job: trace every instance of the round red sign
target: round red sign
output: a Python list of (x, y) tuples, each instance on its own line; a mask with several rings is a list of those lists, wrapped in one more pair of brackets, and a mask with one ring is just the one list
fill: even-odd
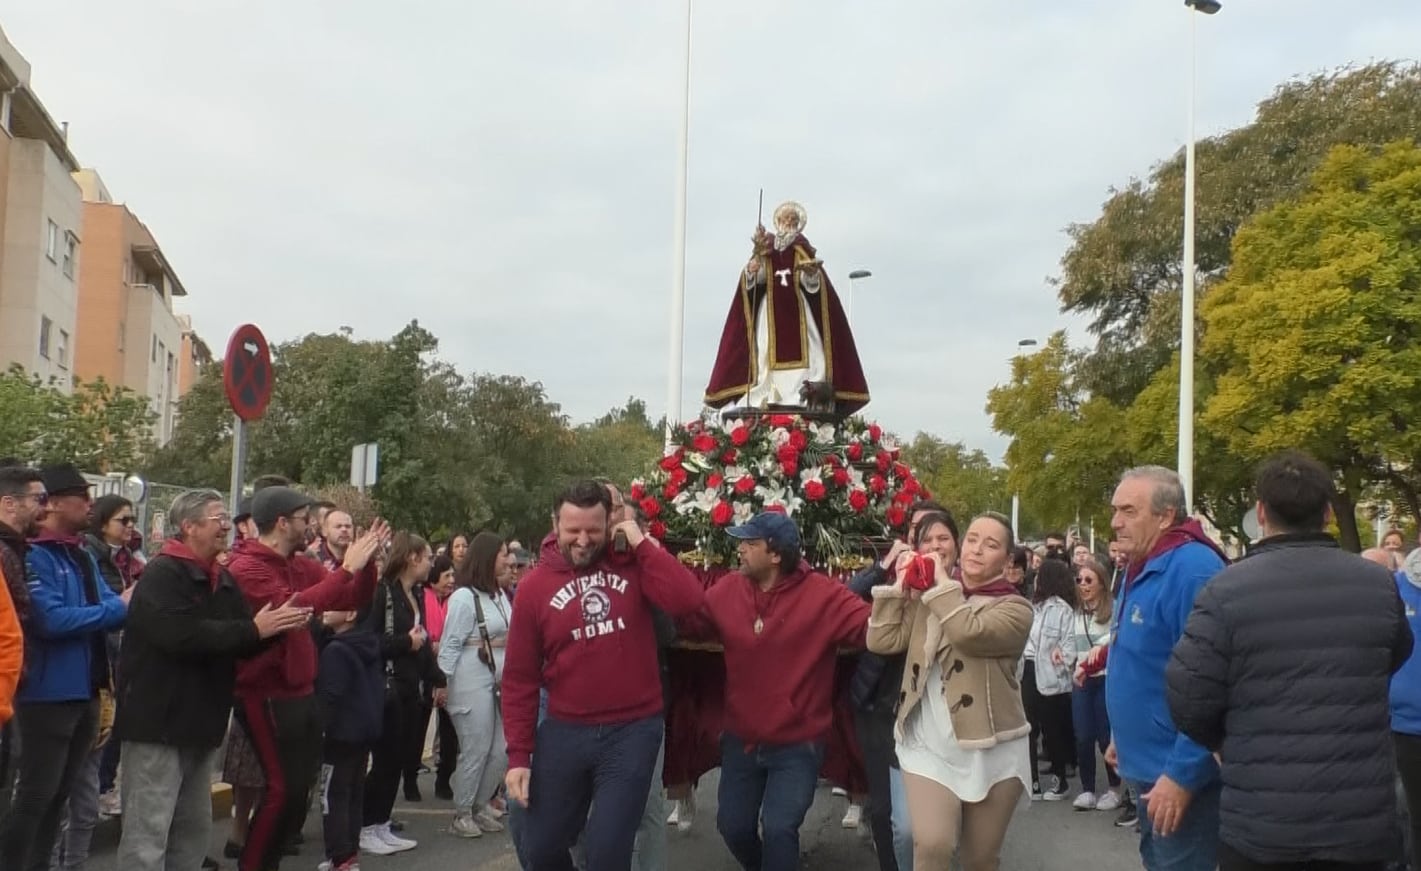
[(239, 419), (250, 423), (261, 418), (270, 400), (274, 381), (270, 350), (267, 341), (259, 328), (251, 324), (244, 324), (236, 329), (230, 339), (224, 359), (224, 387), (229, 403)]

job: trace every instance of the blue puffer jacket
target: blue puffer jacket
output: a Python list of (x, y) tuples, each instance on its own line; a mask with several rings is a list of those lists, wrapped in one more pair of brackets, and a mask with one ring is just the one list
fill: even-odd
[(78, 541), (44, 537), (31, 542), (26, 557), (31, 614), (26, 630), (24, 677), (16, 698), (19, 703), (81, 701), (94, 698), (99, 687), (111, 688), (110, 666), (105, 648), (105, 633), (122, 628), (126, 614), (126, 604), (103, 582), (97, 563)]

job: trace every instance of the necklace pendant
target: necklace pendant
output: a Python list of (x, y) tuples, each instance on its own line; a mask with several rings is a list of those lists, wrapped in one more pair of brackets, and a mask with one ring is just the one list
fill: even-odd
[(757, 617), (753, 625), (753, 630), (756, 635), (760, 635), (763, 631), (764, 625), (762, 618), (758, 616)]

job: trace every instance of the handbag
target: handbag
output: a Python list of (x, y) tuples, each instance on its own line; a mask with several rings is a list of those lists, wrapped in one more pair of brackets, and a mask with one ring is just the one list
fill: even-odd
[(488, 631), (479, 593), (471, 589), (475, 602), (477, 624), (481, 639), (478, 651), (478, 657), (488, 668), (491, 676), (495, 706), (501, 708), (501, 683), (498, 677), (491, 636)]

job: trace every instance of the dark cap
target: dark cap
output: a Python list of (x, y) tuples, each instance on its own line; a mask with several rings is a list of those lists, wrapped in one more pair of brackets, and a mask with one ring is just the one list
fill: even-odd
[(237, 514), (233, 518), (234, 523), (239, 523), (251, 517), (252, 511), (253, 496), (246, 496), (239, 501)]
[(726, 531), (730, 537), (741, 540), (764, 540), (773, 547), (779, 549), (793, 548), (798, 549), (800, 545), (799, 531), (793, 521), (786, 514), (775, 512), (766, 512), (755, 516), (743, 525), (731, 527)]
[(312, 498), (292, 488), (283, 486), (275, 486), (262, 489), (253, 495), (250, 506), (252, 518), (260, 529), (269, 529), (282, 517), (288, 517), (300, 510), (310, 506), (315, 502)]
[(40, 467), (40, 472), (46, 492), (51, 495), (58, 495), (89, 491), (90, 487), (89, 483), (72, 463), (64, 463)]

